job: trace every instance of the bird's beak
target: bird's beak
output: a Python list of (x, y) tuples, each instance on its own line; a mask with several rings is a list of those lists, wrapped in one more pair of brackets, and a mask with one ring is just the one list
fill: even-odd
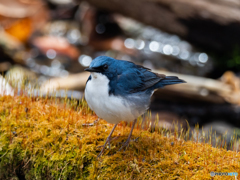
[(84, 71), (93, 72), (101, 72), (99, 69), (95, 68), (87, 68), (83, 70), (86, 70)]

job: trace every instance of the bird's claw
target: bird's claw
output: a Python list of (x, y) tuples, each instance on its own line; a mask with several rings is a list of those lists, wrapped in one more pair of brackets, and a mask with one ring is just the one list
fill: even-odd
[(130, 140), (127, 140), (118, 151), (121, 151), (123, 148), (128, 147), (128, 146), (130, 142)]
[[(110, 140), (108, 142), (109, 148), (110, 150), (110, 142), (114, 140), (119, 138), (119, 136), (116, 136), (118, 137), (110, 138)], [(98, 146), (97, 148), (103, 147), (105, 145), (100, 145), (102, 146)]]
[[(96, 157), (98, 158), (102, 155), (105, 149), (106, 144), (109, 143), (109, 149), (110, 147), (110, 143), (111, 139), (112, 138), (108, 137), (105, 143), (102, 147), (102, 149), (98, 156)], [(97, 146), (100, 147), (102, 146)]]
[(138, 136), (136, 139), (130, 140), (136, 142), (137, 142), (139, 138)]
[(118, 136), (114, 138), (109, 138), (111, 137), (107, 138), (107, 139), (104, 145), (100, 146), (97, 146), (99, 147), (97, 148), (102, 147), (102, 149), (98, 156), (96, 157), (100, 157), (103, 153), (108, 142), (109, 148), (110, 150), (110, 142), (120, 137), (118, 137)]
[(128, 147), (128, 146), (131, 141), (136, 142), (138, 142), (136, 141), (140, 138), (138, 137), (135, 139), (127, 139), (127, 141), (123, 143), (122, 147), (117, 151), (121, 151), (123, 148)]

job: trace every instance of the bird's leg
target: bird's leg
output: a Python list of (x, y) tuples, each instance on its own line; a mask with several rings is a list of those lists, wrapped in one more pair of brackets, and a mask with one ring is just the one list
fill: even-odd
[(129, 142), (131, 141), (131, 137), (135, 124), (137, 121), (137, 120), (136, 118), (133, 122), (131, 130), (127, 140), (122, 146), (119, 150), (120, 152), (124, 147), (128, 146)]
[(104, 145), (103, 146), (102, 150), (101, 151), (98, 156), (99, 157), (103, 154), (106, 144), (109, 143), (109, 148), (110, 146), (111, 136), (113, 133), (117, 125), (118, 124), (115, 124), (112, 130), (107, 138), (107, 139)]

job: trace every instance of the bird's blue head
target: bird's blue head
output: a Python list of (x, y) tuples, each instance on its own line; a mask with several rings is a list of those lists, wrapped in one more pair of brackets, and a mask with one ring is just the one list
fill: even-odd
[(121, 61), (110, 57), (104, 56), (100, 56), (96, 58), (91, 62), (91, 63), (88, 69), (87, 67), (85, 70), (86, 71), (100, 73), (108, 77), (110, 80), (116, 76), (120, 73), (121, 74), (122, 69), (120, 63), (121, 65)]

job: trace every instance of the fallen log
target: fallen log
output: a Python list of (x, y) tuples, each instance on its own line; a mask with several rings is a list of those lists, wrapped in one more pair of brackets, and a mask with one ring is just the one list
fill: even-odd
[[(170, 33), (176, 34), (196, 45), (206, 50), (212, 49), (213, 51), (224, 52), (231, 50), (236, 44), (240, 45), (240, 34), (238, 33), (240, 30), (240, 10), (239, 12), (240, 2), (237, 0), (230, 0), (232, 1), (224, 0), (217, 1), (203, 0), (194, 0), (196, 1), (188, 0), (131, 0), (127, 1), (115, 0), (87, 0), (87, 2), (97, 8), (121, 14), (139, 21), (145, 24), (150, 25)], [(84, 0), (78, 0), (79, 3)]]
[[(164, 88), (157, 91), (154, 96), (155, 98), (159, 97), (165, 99), (181, 99), (184, 101), (196, 101), (213, 103), (220, 104), (228, 103), (235, 104), (240, 104), (240, 91), (236, 90), (229, 82), (225, 81), (227, 75), (223, 76), (222, 80), (216, 80), (207, 78), (199, 77), (188, 75), (184, 75), (176, 73), (161, 71), (158, 70), (157, 73), (170, 75), (171, 76), (177, 76), (181, 79), (184, 79), (187, 83), (175, 85), (167, 86)], [(84, 72), (78, 74), (70, 75), (64, 78), (54, 78), (44, 83), (41, 88), (41, 91), (45, 93), (49, 91), (53, 91), (57, 89), (79, 90), (83, 91), (89, 74), (88, 72)]]
[(40, 90), (44, 93), (50, 92), (56, 90), (62, 89), (75, 90), (84, 90), (85, 85), (88, 77), (89, 77), (89, 72), (81, 72), (83, 73), (72, 74), (66, 77), (62, 78), (53, 78), (48, 81), (47, 81), (41, 86)]

